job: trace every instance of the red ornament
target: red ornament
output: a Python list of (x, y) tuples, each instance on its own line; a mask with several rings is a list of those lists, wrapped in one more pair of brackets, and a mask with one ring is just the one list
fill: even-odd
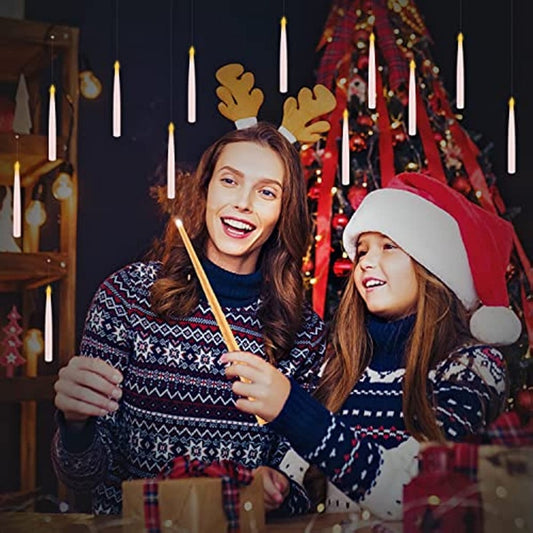
[[(361, 50), (367, 47), (369, 42), (369, 37), (370, 35), (368, 31), (363, 29), (357, 29), (353, 34), (353, 42), (356, 43), (357, 48)], [(357, 43), (361, 43), (358, 46)]]
[(360, 54), (357, 60), (357, 67), (359, 70), (363, 70), (367, 69), (368, 65), (368, 55), (364, 54), (361, 55)]
[(452, 187), (459, 192), (465, 195), (469, 194), (471, 192), (472, 188), (472, 187), (469, 181), (466, 177), (462, 176), (458, 176), (456, 177), (455, 177), (452, 183)]
[(344, 213), (337, 213), (333, 216), (332, 221), (332, 225), (334, 229), (339, 230), (345, 228), (348, 223), (349, 219), (347, 215)]
[(350, 138), (350, 149), (353, 151), (358, 152), (363, 150), (366, 149), (366, 141), (362, 136), (362, 135), (358, 133), (354, 133)]
[(366, 187), (359, 185), (354, 185), (348, 190), (347, 196), (349, 203), (355, 211), (359, 206), (368, 192)]
[(314, 269), (314, 264), (311, 258), (309, 258), (304, 260), (302, 264), (302, 272), (307, 273), (312, 273)]
[(405, 142), (407, 138), (407, 136), (405, 132), (402, 127), (398, 127), (393, 129), (392, 130), (392, 135), (393, 145), (395, 145), (399, 143)]
[(307, 167), (312, 165), (315, 160), (315, 152), (313, 148), (308, 148), (306, 149), (301, 151), (300, 154), (300, 158), (304, 167)]
[(370, 116), (365, 114), (360, 114), (357, 118), (356, 122), (360, 125), (366, 127), (372, 127), (374, 123), (374, 122)]
[(518, 411), (523, 413), (530, 417), (533, 417), (533, 389), (525, 389), (520, 391), (519, 391), (516, 398), (517, 408)]
[(443, 141), (443, 136), (439, 131), (435, 131), (433, 135), (436, 142), (439, 143), (442, 139)]
[(353, 264), (350, 259), (346, 258), (340, 258), (335, 261), (333, 265), (333, 271), (336, 277), (345, 277), (349, 275), (352, 269)]
[(308, 197), (313, 200), (318, 200), (318, 199), (320, 195), (321, 189), (320, 185), (315, 183), (309, 188), (308, 193)]

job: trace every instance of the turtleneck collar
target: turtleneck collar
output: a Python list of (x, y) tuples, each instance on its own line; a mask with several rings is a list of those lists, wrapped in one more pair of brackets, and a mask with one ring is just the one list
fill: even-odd
[[(260, 269), (250, 274), (236, 274), (223, 269), (206, 258), (202, 258), (201, 263), (211, 284), (217, 298), (223, 307), (242, 307), (250, 304), (257, 300), (260, 294), (262, 279), (262, 274)], [(206, 299), (202, 290), (201, 300), (205, 301)]]
[(371, 314), (367, 314), (366, 321), (366, 326), (373, 343), (373, 354), (370, 366), (372, 369), (382, 371), (395, 369), (405, 366), (404, 359), (405, 347), (414, 325), (416, 314), (411, 315), (397, 320), (390, 321), (383, 319)]

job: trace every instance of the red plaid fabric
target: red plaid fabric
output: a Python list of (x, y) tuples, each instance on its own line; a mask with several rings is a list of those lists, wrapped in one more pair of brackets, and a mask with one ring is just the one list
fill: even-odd
[(357, 20), (355, 1), (350, 6), (350, 2), (346, 0), (342, 0), (338, 6), (334, 6), (333, 9), (341, 9), (345, 11), (341, 21), (336, 24), (331, 40), (326, 47), (321, 60), (317, 75), (317, 83), (322, 84), (329, 88), (332, 88), (333, 80), (338, 68), (338, 64), (345, 55), (349, 53), (355, 24)]
[(145, 528), (147, 533), (159, 533), (160, 531), (159, 509), (158, 500), (158, 482), (155, 480), (149, 480), (144, 483), (143, 489), (144, 501), (144, 512)]
[(532, 417), (527, 425), (523, 425), (518, 414), (514, 411), (504, 413), (493, 422), (485, 432), (491, 444), (511, 446), (529, 446), (533, 445), (533, 419)]
[(408, 79), (409, 74), (407, 64), (407, 60), (396, 43), (396, 37), (393, 32), (393, 29), (390, 22), (388, 9), (386, 5), (386, 0), (375, 0), (372, 5), (375, 17), (375, 29), (377, 36), (377, 42), (380, 51), (384, 58), (389, 71), (388, 79), (390, 88), (395, 91), (402, 83), (406, 84)]
[(491, 424), (480, 438), (476, 442), (470, 443), (456, 443), (453, 447), (453, 467), (455, 471), (465, 474), (473, 481), (477, 481), (478, 461), (478, 448), (480, 444), (488, 444), (510, 446), (529, 446), (533, 445), (533, 418), (531, 418), (528, 424), (524, 425), (519, 416), (515, 411), (510, 411), (502, 414)]
[(164, 479), (176, 479), (196, 477), (206, 477), (221, 478), (223, 507), (228, 521), (228, 533), (239, 533), (239, 487), (250, 484), (253, 479), (252, 471), (229, 460), (216, 461), (208, 464), (203, 463), (197, 460), (190, 460), (188, 456), (179, 456), (171, 461), (162, 471), (159, 477), (155, 480), (147, 480), (143, 486), (145, 527), (148, 533), (160, 533), (158, 494), (158, 481)]

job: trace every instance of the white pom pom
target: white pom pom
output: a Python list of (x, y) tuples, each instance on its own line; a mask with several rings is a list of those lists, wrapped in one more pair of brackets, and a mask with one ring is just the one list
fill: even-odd
[(522, 328), (521, 322), (512, 310), (506, 307), (501, 306), (495, 307), (482, 306), (474, 312), (470, 320), (470, 330), (473, 336), (482, 342), (489, 344), (501, 344), (505, 345), (514, 343), (519, 338)]

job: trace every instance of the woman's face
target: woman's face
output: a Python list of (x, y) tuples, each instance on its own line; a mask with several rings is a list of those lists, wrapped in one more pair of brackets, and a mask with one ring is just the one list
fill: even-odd
[(235, 273), (247, 274), (255, 270), (259, 254), (263, 245), (269, 238), (277, 224), (281, 211), (284, 176), (284, 167), (281, 157), (270, 148), (251, 142), (235, 142), (225, 146), (218, 159), (208, 186), (206, 209), (206, 222), (208, 233), (206, 253), (208, 259), (222, 268)]
[(391, 320), (398, 319), (413, 313), (416, 309), (418, 294), (418, 283), (415, 272), (413, 260), (393, 241), (383, 234), (375, 232), (362, 233), (358, 239), (354, 275), (356, 287), (370, 312), (378, 316)]

